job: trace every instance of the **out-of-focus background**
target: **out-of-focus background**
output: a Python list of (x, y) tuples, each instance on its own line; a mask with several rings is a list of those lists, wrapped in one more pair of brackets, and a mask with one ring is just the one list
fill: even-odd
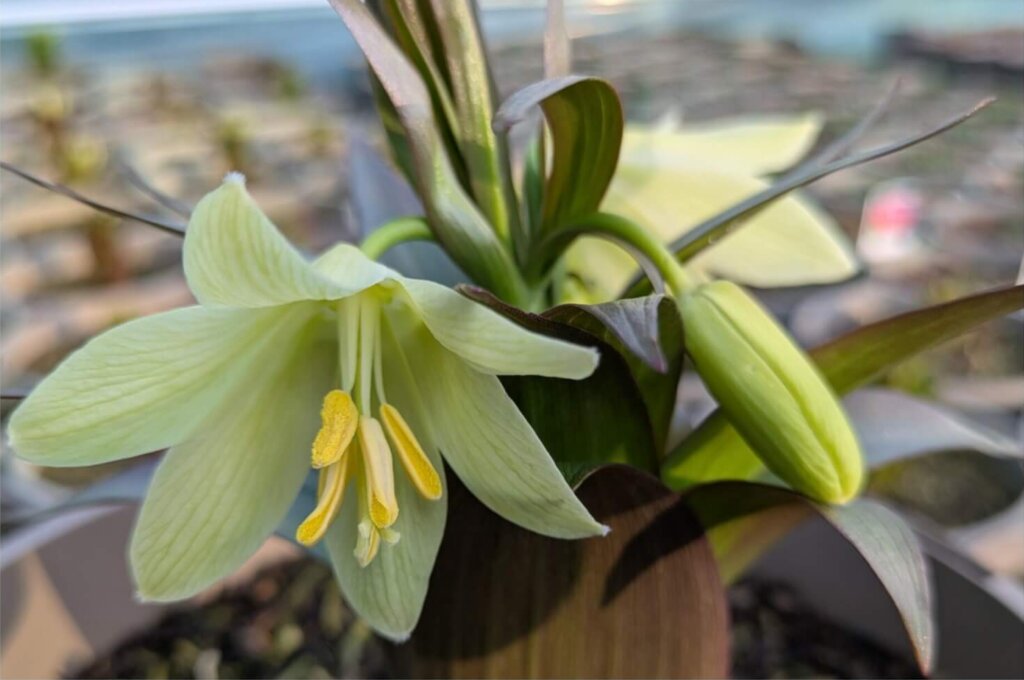
[[(591, 0), (567, 1), (576, 71), (600, 75), (617, 86), (631, 120), (654, 121), (668, 115), (689, 122), (743, 114), (821, 112), (828, 118), (821, 142), (834, 138), (872, 107), (899, 77), (899, 95), (885, 119), (863, 142), (868, 146), (921, 130), (991, 94), (999, 99), (988, 111), (950, 133), (893, 157), (831, 176), (808, 190), (849, 233), (871, 273), (842, 286), (765, 293), (802, 342), (812, 345), (864, 322), (1015, 281), (1020, 274), (1024, 240), (1024, 4), (1019, 0)], [(346, 151), (355, 139), (373, 145), (381, 139), (361, 58), (341, 22), (321, 0), (121, 0), (85, 3), (60, 0), (6, 0), (0, 10), (0, 159), (123, 208), (176, 220), (228, 170), (243, 171), (256, 198), (290, 237), (311, 251), (354, 232)], [(40, 471), (15, 463), (5, 451), (3, 466), (3, 649), (0, 672), (4, 677), (318, 677), (391, 673), (385, 651), (351, 620), (324, 568), (306, 560), (268, 568), (294, 553), (283, 543), (270, 544), (247, 571), (189, 608), (172, 610), (132, 604), (122, 561), (130, 513), (104, 510), (78, 518), (80, 532), (50, 519), (42, 532), (26, 533), (24, 520), (112, 469)], [(0, 365), (5, 393), (27, 389), (71, 350), (102, 330), (129, 318), (190, 303), (180, 268), (180, 239), (135, 223), (121, 222), (4, 173), (0, 178)], [(1021, 442), (1024, 383), (1022, 319), (1017, 315), (899, 367), (884, 382), (949, 406)], [(543, 1), (482, 0), (482, 19), (503, 94), (540, 78)], [(771, 640), (780, 649), (796, 643), (784, 634), (764, 637), (793, 608), (788, 594), (750, 586), (733, 592), (737, 639)], [(963, 539), (987, 567), (1017, 577), (1024, 576), (1024, 507), (1003, 524)], [(735, 662), (738, 675), (819, 676), (849, 666), (842, 658), (788, 666), (762, 645)], [(929, 490), (936, 522), (958, 524), (957, 510), (981, 499), (949, 498), (938, 480)], [(859, 670), (868, 677), (913, 672), (894, 659)], [(971, 474), (970, 468), (939, 470), (939, 474)]]

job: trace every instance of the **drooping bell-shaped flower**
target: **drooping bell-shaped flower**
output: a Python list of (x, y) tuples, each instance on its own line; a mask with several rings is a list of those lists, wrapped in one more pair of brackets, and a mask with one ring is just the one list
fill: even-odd
[(240, 566), (283, 520), (311, 468), (319, 471), (319, 498), (295, 536), (303, 544), (325, 541), (343, 591), (354, 608), (378, 631), (395, 639), (406, 638), (418, 619), (446, 520), (445, 478), (440, 455), (474, 495), (500, 515), (532, 531), (562, 539), (598, 535), (604, 531), (573, 494), (541, 442), (501, 386), (497, 376), (523, 374), (579, 379), (590, 375), (598, 362), (596, 351), (532, 333), (440, 284), (405, 278), (343, 243), (308, 263), (253, 203), (240, 176), (234, 175), (197, 205), (189, 224), (184, 247), (184, 267), (189, 286), (200, 304), (128, 322), (95, 338), (55, 369), (13, 414), (10, 425), (11, 446), (24, 459), (47, 466), (91, 465), (169, 448), (152, 481), (135, 528), (129, 556), (140, 597), (153, 601), (190, 597)]

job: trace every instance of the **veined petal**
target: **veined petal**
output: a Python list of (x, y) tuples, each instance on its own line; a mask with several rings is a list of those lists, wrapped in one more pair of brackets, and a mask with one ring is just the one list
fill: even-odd
[[(447, 511), (447, 498), (428, 500), (419, 493), (404, 474), (398, 473), (395, 482), (397, 498), (401, 513), (390, 529), (402, 535), (395, 545), (381, 545), (374, 559), (365, 568), (359, 565), (353, 552), (358, 539), (358, 493), (348, 493), (340, 514), (328, 531), (325, 540), (341, 588), (351, 607), (379, 633), (393, 640), (400, 641), (406, 640), (419, 619), (433, 567), (444, 531)], [(389, 375), (388, 397), (398, 405), (421, 440), (425, 452), (444, 486), (444, 473), (437, 447), (430, 439), (425, 424), (419, 416), (419, 401), (410, 380), (393, 378), (394, 372), (404, 370), (400, 364), (389, 362), (384, 366)]]
[(535, 375), (574, 379), (586, 378), (595, 370), (599, 357), (595, 349), (576, 345), (528, 331), (496, 312), (463, 296), (447, 287), (429, 281), (402, 279), (402, 284), (433, 337), (445, 347), (481, 371), (496, 375)]
[(348, 243), (339, 243), (324, 252), (311, 263), (317, 273), (341, 286), (349, 286), (354, 280), (363, 289), (384, 281), (399, 278), (399, 274), (384, 265), (370, 259), (357, 247)]
[(447, 462), (471, 492), (488, 507), (508, 520), (537, 533), (558, 538), (578, 538), (603, 534), (607, 529), (596, 521), (575, 495), (534, 431), (495, 377), (475, 370), (419, 330), (416, 338), (404, 343), (416, 382), (425, 398), (426, 417), (431, 433)]
[(260, 349), (287, 336), (313, 309), (301, 305), (284, 309), (250, 310), (211, 310), (195, 306), (133, 320), (100, 335), (75, 352), (42, 381), (13, 414), (9, 429), (12, 448), (24, 459), (47, 466), (72, 466), (97, 464), (165, 448), (185, 440), (249, 369)]
[(764, 116), (724, 119), (709, 123), (683, 124), (678, 131), (634, 124), (626, 126), (620, 168), (634, 165), (664, 167), (672, 167), (680, 162), (690, 166), (697, 164), (731, 170), (750, 176), (757, 176), (774, 173), (791, 167), (811, 149), (820, 133), (825, 119), (819, 114), (814, 112), (791, 116)]
[[(745, 284), (765, 287), (834, 282), (850, 277), (858, 271), (858, 264), (845, 237), (831, 218), (802, 196), (789, 196), (775, 202), (741, 228), (691, 261), (690, 265)], [(606, 196), (602, 209), (632, 219), (667, 242), (674, 240), (704, 220), (763, 189), (767, 185), (759, 179), (708, 167), (684, 167), (682, 162), (675, 167), (655, 169), (620, 168)], [(609, 299), (620, 291), (638, 271), (631, 257), (615, 245), (589, 238), (574, 243), (567, 256), (570, 268), (581, 275), (585, 282), (599, 291), (598, 299)]]
[(313, 344), (312, 339), (267, 354), (260, 370), (234, 392), (232, 401), (213, 413), (197, 435), (170, 450), (158, 468), (139, 514), (130, 549), (131, 565), (140, 598), (166, 602), (191, 596), (238, 568), (264, 541), (285, 516), (308, 472), (308, 450), (305, 445), (317, 430), (320, 396), (330, 387), (332, 348), (327, 343)]
[(304, 300), (340, 299), (358, 292), (380, 281), (382, 267), (355, 267), (343, 277), (328, 277), (321, 274), (288, 242), (249, 196), (240, 175), (229, 175), (220, 187), (203, 198), (193, 211), (186, 233), (184, 247), (184, 270), (190, 288), (200, 304), (239, 307), (264, 307)]

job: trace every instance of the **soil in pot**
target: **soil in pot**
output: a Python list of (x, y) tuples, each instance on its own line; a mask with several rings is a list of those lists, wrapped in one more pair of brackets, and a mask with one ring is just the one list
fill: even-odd
[[(328, 567), (311, 558), (276, 565), (263, 570), (246, 587), (232, 590), (203, 606), (178, 609), (85, 667), (69, 671), (68, 678), (391, 678), (388, 644), (377, 639), (347, 611)], [(786, 587), (771, 583), (743, 582), (731, 588), (730, 599), (733, 621), (733, 676), (740, 678), (921, 678), (913, 664), (864, 639), (817, 617)]]

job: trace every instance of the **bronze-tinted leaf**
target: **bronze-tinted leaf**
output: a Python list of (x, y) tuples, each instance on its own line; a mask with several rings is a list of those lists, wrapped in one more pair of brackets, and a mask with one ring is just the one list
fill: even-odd
[(613, 528), (608, 537), (574, 541), (558, 541), (533, 534), (501, 520), (463, 490), (452, 493), (449, 527), (433, 575), (425, 610), (411, 642), (412, 677), (722, 677), (728, 673), (728, 612), (711, 549), (689, 509), (654, 478), (622, 465), (596, 470), (579, 488), (579, 495), (598, 520)]
[[(683, 498), (703, 524), (711, 539), (725, 579), (734, 578), (776, 541), (809, 516), (817, 515), (823, 518), (853, 546), (872, 570), (896, 608), (910, 640), (922, 671), (927, 674), (933, 664), (935, 637), (930, 573), (920, 544), (914, 533), (898, 515), (876, 501), (860, 499), (841, 507), (823, 506), (787, 489), (751, 482), (721, 482), (696, 487), (683, 493)], [(841, 588), (845, 584), (837, 582), (834, 587)]]

